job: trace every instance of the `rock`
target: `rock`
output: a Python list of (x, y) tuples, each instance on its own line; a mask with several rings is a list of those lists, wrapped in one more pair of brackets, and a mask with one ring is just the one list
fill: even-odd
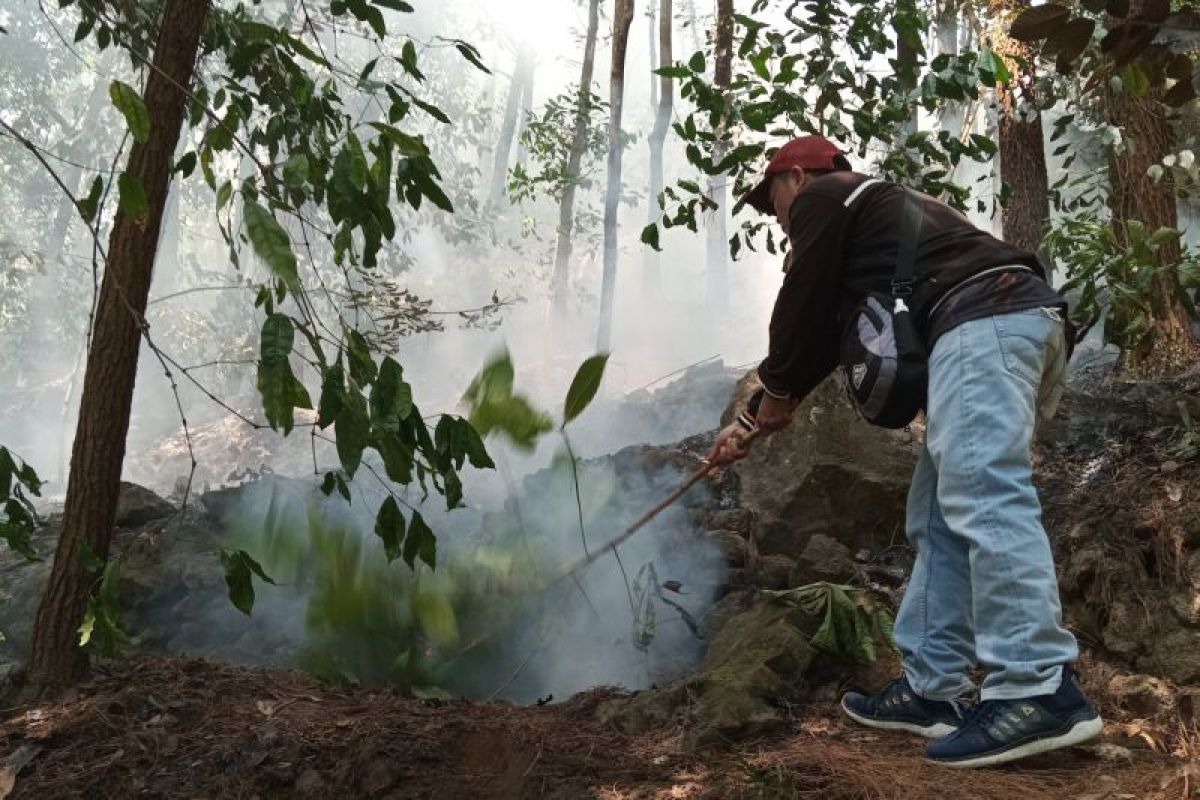
[(754, 533), (755, 521), (752, 513), (744, 508), (717, 510), (710, 515), (707, 521), (707, 526), (712, 529), (730, 530), (748, 537)]
[(845, 582), (854, 576), (856, 569), (850, 549), (836, 540), (823, 534), (814, 534), (802, 552), (791, 575), (789, 585), (795, 587), (821, 581), (838, 582)]
[(1175, 705), (1174, 693), (1169, 685), (1160, 679), (1147, 675), (1130, 674), (1113, 676), (1105, 689), (1105, 695), (1122, 708), (1140, 718), (1150, 719), (1173, 713)]
[(783, 555), (769, 555), (760, 558), (753, 573), (754, 584), (761, 588), (777, 590), (790, 588), (791, 577), (796, 567), (796, 560)]
[(1105, 648), (1114, 653), (1127, 656), (1133, 655), (1140, 650), (1145, 642), (1145, 634), (1151, 621), (1148, 617), (1146, 609), (1133, 598), (1115, 598), (1108, 609), (1108, 620), (1103, 631), (1103, 641)]
[(326, 783), (323, 777), (319, 771), (312, 768), (308, 768), (303, 771), (295, 781), (294, 788), (298, 795), (302, 796), (313, 797), (324, 792), (326, 788)]
[(1155, 636), (1150, 644), (1151, 652), (1146, 658), (1139, 660), (1140, 667), (1150, 667), (1155, 672), (1176, 683), (1185, 684), (1200, 682), (1200, 631), (1179, 629), (1162, 636)]
[[(888, 545), (904, 517), (904, 505), (920, 441), (916, 434), (873, 427), (860, 420), (836, 379), (829, 379), (800, 404), (793, 425), (754, 446), (749, 456), (732, 468), (741, 486), (741, 505), (757, 519), (760, 553), (799, 556), (813, 533), (824, 533), (855, 550), (864, 547), (877, 552)], [(758, 383), (753, 372), (741, 381), (724, 416), (731, 419)]]
[[(817, 656), (806, 631), (816, 623), (800, 610), (757, 596), (746, 610), (732, 615), (713, 639), (700, 671), (658, 690), (644, 691), (631, 698), (610, 701), (598, 710), (602, 720), (630, 732), (642, 732), (678, 722), (685, 723), (687, 743), (693, 747), (704, 747), (778, 730), (786, 724), (777, 706), (781, 701), (799, 698), (806, 689), (805, 675)], [(747, 602), (744, 597), (728, 604)]]
[(121, 528), (130, 528), (139, 527), (149, 522), (165, 518), (175, 513), (175, 507), (152, 491), (136, 484), (122, 481), (120, 485), (120, 490), (115, 525)]
[(725, 530), (713, 530), (706, 534), (705, 538), (719, 549), (726, 562), (731, 566), (738, 567), (746, 565), (748, 558), (748, 549), (746, 540), (736, 532)]

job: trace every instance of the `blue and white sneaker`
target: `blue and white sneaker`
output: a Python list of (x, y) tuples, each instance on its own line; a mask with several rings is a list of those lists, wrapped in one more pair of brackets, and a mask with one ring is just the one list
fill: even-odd
[(894, 680), (878, 693), (866, 695), (855, 692), (848, 693), (842, 698), (841, 707), (850, 718), (861, 724), (878, 729), (906, 731), (929, 738), (943, 737), (955, 731), (963, 719), (957, 702), (929, 700), (916, 695), (904, 675)]
[(1099, 735), (1103, 727), (1103, 721), (1080, 690), (1073, 669), (1065, 666), (1061, 685), (1056, 693), (1023, 699), (982, 701), (969, 711), (961, 726), (955, 731), (932, 743), (926, 750), (926, 761), (940, 765), (965, 768), (998, 765), (1034, 755), (1082, 743)]

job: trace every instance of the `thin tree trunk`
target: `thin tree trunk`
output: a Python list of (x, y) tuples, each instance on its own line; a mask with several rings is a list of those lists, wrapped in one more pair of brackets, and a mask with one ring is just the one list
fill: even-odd
[[(664, 187), (663, 153), (673, 111), (674, 90), (672, 77), (652, 75), (651, 88), (656, 87), (655, 122), (649, 138), (650, 169), (648, 199), (648, 223), (656, 223), (661, 211), (658, 199)], [(673, 0), (659, 0), (658, 56), (657, 67), (669, 67), (673, 61)], [(643, 250), (643, 272), (644, 288), (650, 297), (662, 294), (660, 253), (652, 248), (646, 246)]]
[[(1160, 90), (1151, 90), (1145, 96), (1135, 97), (1126, 92), (1108, 93), (1107, 102), (1111, 123), (1122, 128), (1126, 145), (1121, 152), (1110, 154), (1111, 214), (1117, 237), (1124, 238), (1127, 222), (1140, 220), (1151, 233), (1163, 227), (1178, 229), (1178, 212), (1174, 183), (1167, 174), (1156, 184), (1148, 175), (1149, 168), (1161, 162), (1172, 151), (1172, 133), (1165, 107), (1160, 100)], [(1178, 299), (1176, 278), (1173, 270), (1165, 270), (1153, 283), (1150, 290), (1154, 309), (1149, 332), (1138, 345), (1122, 353), (1121, 368), (1125, 373), (1138, 376), (1158, 376), (1175, 374), (1200, 363), (1200, 343), (1192, 333), (1190, 316)], [(1175, 240), (1162, 245), (1155, 256), (1162, 267), (1177, 265), (1181, 257), (1179, 242)]]
[(614, 14), (611, 58), (610, 117), (608, 134), (607, 183), (604, 208), (603, 237), (603, 269), (597, 349), (606, 352), (610, 350), (612, 338), (614, 296), (617, 270), (618, 228), (618, 214), (622, 177), (621, 172), (623, 149), (621, 122), (623, 109), (624, 73), (628, 38), (634, 12), (634, 0), (616, 0)]
[(1004, 57), (1014, 77), (997, 89), (1001, 193), (1001, 221), (1003, 237), (1006, 241), (1031, 252), (1039, 252), (1050, 220), (1050, 201), (1043, 129), (1038, 99), (1034, 92), (1035, 82), (1034, 57), (1027, 46), (1006, 35), (1011, 19), (1029, 6), (1029, 0), (992, 0), (989, 12), (995, 26), (993, 33), (993, 50)]
[(108, 559), (135, 382), (141, 331), (174, 155), (185, 113), (185, 88), (191, 84), (201, 36), (208, 10), (208, 0), (166, 0), (152, 67), (148, 75), (144, 99), (151, 122), (149, 141), (132, 145), (125, 173), (141, 181), (150, 206), (143, 220), (118, 211), (109, 242), (108, 258), (98, 303), (92, 347), (88, 357), (60, 537), (47, 587), (36, 617), (28, 674), (29, 688), (39, 692), (78, 680), (86, 669), (86, 657), (77, 640), (93, 579), (81, 564), (81, 548), (86, 544), (99, 559)]
[(532, 76), (532, 54), (528, 48), (522, 47), (518, 52), (508, 92), (505, 110), (494, 153), (491, 184), (489, 194), (489, 200), (494, 203), (499, 202), (505, 191), (509, 161), (517, 126), (517, 119), (525, 86)]
[(654, 71), (659, 64), (658, 45), (660, 30), (656, 24), (657, 16), (655, 3), (651, 0), (648, 5), (647, 13), (648, 25), (648, 34), (647, 38), (649, 50), (649, 57), (648, 62), (650, 73), (650, 104), (652, 110), (657, 109), (659, 101), (659, 83), (658, 76), (654, 75)]
[[(896, 48), (897, 78), (901, 87), (907, 92), (913, 91), (917, 85), (919, 70), (919, 50), (897, 32)], [(898, 132), (901, 145), (918, 130), (917, 107), (914, 103), (909, 116), (901, 125)], [(896, 11), (908, 15), (918, 14), (915, 0), (898, 0)]]
[(573, 244), (574, 212), (575, 195), (583, 157), (591, 111), (592, 87), (599, 20), (600, 0), (590, 0), (588, 22), (572, 141), (565, 173), (566, 183), (560, 203), (555, 264), (552, 282), (552, 309), (555, 316), (565, 318), (568, 298), (570, 258)]
[[(707, 228), (707, 299), (709, 308), (717, 312), (724, 311), (728, 306), (728, 247), (726, 219), (727, 174), (723, 173), (709, 177), (707, 195), (716, 206), (710, 212)], [(725, 137), (731, 102), (729, 91), (731, 85), (734, 23), (733, 0), (717, 0), (716, 7), (714, 51), (715, 49), (714, 88), (724, 95), (725, 110), (719, 122), (712, 153), (714, 162), (719, 163), (726, 155), (728, 143)]]
[(515, 166), (523, 167), (527, 159), (528, 151), (524, 141), (525, 133), (533, 111), (534, 71), (531, 69), (523, 87), (522, 94), (519, 127), (516, 135), (517, 147), (517, 152), (515, 160)]

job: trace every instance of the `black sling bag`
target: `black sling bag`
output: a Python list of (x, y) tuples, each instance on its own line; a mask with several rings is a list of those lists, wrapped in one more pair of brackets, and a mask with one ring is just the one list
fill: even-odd
[(906, 427), (925, 406), (927, 387), (927, 352), (908, 304), (913, 292), (917, 243), (923, 218), (919, 197), (913, 190), (905, 189), (905, 203), (896, 264), (889, 292), (872, 292), (855, 307), (845, 321), (840, 351), (843, 379), (848, 392), (863, 419), (874, 425), (893, 429)]

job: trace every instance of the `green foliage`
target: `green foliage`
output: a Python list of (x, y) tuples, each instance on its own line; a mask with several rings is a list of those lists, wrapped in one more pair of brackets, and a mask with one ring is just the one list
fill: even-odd
[(42, 482), (32, 466), (15, 456), (6, 448), (0, 446), (0, 501), (3, 505), (3, 516), (0, 520), (0, 536), (10, 548), (30, 560), (39, 560), (30, 542), (31, 533), (41, 523), (30, 497), (40, 497)]
[(122, 172), (118, 177), (119, 204), (122, 211), (138, 220), (145, 220), (149, 212), (149, 207), (145, 189), (140, 179), (127, 173)]
[[(787, 25), (778, 27), (753, 17), (766, 4), (755, 4), (752, 15), (735, 15), (738, 37), (734, 74), (728, 100), (704, 71), (692, 69), (694, 60), (658, 71), (680, 80), (681, 94), (696, 107), (673, 126), (686, 145), (687, 159), (702, 175), (732, 175), (734, 197), (741, 197), (759, 177), (767, 145), (804, 133), (825, 134), (863, 157), (884, 147), (874, 170), (883, 176), (943, 198), (963, 210), (971, 198), (970, 190), (955, 183), (954, 170), (963, 159), (988, 162), (998, 150), (991, 138), (975, 135), (962, 142), (955, 131), (910, 131), (907, 127), (919, 109), (933, 111), (947, 104), (975, 100), (1011, 73), (1004, 60), (991, 51), (942, 54), (926, 62), (920, 33), (929, 26), (913, 4), (814, 0), (799, 14), (786, 13)], [(679, 181), (675, 187), (667, 187), (659, 201), (665, 211), (657, 225), (697, 230), (697, 216), (713, 206), (695, 181)], [(752, 218), (729, 241), (735, 258), (743, 247), (753, 250), (765, 229), (767, 252), (776, 253), (778, 246), (768, 226)], [(878, 75), (865, 66), (881, 56), (892, 57), (893, 74)], [(893, 58), (900, 39), (912, 47), (917, 61), (903, 64)], [(647, 227), (641, 240), (654, 247), (658, 234)]]
[(593, 400), (600, 386), (608, 360), (610, 354), (605, 353), (591, 356), (582, 363), (577, 372), (568, 391), (564, 405), (563, 420), (564, 425), (576, 419)]
[(253, 575), (270, 584), (275, 584), (274, 580), (265, 573), (261, 565), (244, 550), (228, 550), (222, 549), (220, 553), (220, 561), (223, 568), (230, 599), (234, 606), (248, 616), (252, 613), (255, 596), (253, 585)]
[(282, 428), (285, 434), (292, 430), (294, 423), (294, 408), (311, 408), (312, 404), (306, 389), (294, 375), (290, 362), (290, 355), (294, 341), (294, 328), (292, 320), (284, 315), (276, 313), (269, 315), (262, 329), (257, 384), (263, 403), (264, 412), (272, 428)]
[[(521, 133), (520, 143), (528, 153), (528, 164), (515, 166), (508, 177), (508, 191), (511, 198), (519, 202), (531, 201), (540, 194), (559, 201), (566, 186), (591, 187), (594, 173), (602, 162), (607, 150), (607, 102), (593, 92), (581, 98), (578, 92), (570, 92), (551, 97), (537, 114), (528, 119)], [(581, 102), (587, 103), (582, 157), (578, 171), (573, 177), (568, 169), (576, 121)]]
[(109, 90), (110, 98), (113, 104), (124, 116), (129, 130), (137, 142), (144, 144), (148, 141), (150, 130), (150, 120), (148, 112), (139, 92), (132, 87), (118, 80), (113, 80), (110, 85)]
[[(244, 217), (248, 236), (255, 251), (270, 268), (274, 274), (289, 289), (295, 291), (299, 287), (296, 257), (292, 250), (290, 240), (286, 232), (270, 212), (257, 203), (250, 201), (244, 205)], [(218, 196), (218, 211), (223, 204)]]
[(524, 449), (532, 449), (539, 437), (553, 429), (553, 423), (549, 415), (536, 409), (522, 396), (513, 392), (514, 372), (510, 355), (506, 350), (487, 363), (467, 389), (463, 398), (471, 410), (469, 418), (471, 425), (483, 436), (496, 432), (502, 433), (517, 446)]
[(1200, 285), (1200, 262), (1195, 255), (1183, 248), (1179, 262), (1163, 264), (1159, 252), (1165, 245), (1179, 241), (1180, 233), (1167, 227), (1151, 232), (1139, 221), (1131, 220), (1119, 232), (1111, 221), (1099, 221), (1088, 211), (1057, 218), (1044, 243), (1046, 250), (1066, 271), (1068, 278), (1063, 290), (1079, 290), (1079, 295), (1072, 312), (1074, 322), (1081, 328), (1089, 328), (1103, 317), (1105, 341), (1125, 351), (1139, 347), (1150, 334), (1153, 320), (1164, 315), (1163, 300), (1157, 285), (1164, 282), (1173, 288), (1182, 306), (1195, 315), (1189, 292)]
[(821, 623), (810, 639), (813, 646), (822, 651), (856, 664), (871, 664), (877, 657), (877, 644), (893, 647), (892, 638), (893, 619), (890, 611), (867, 591), (846, 585), (819, 582), (792, 589), (766, 592), (769, 596), (799, 607), (822, 618)]
[(119, 597), (120, 561), (116, 558), (110, 558), (106, 561), (99, 559), (85, 542), (81, 542), (81, 549), (78, 556), (86, 571), (93, 576), (93, 583), (89, 591), (83, 620), (79, 630), (79, 643), (81, 647), (88, 647), (102, 657), (115, 657), (129, 640), (121, 625)]

